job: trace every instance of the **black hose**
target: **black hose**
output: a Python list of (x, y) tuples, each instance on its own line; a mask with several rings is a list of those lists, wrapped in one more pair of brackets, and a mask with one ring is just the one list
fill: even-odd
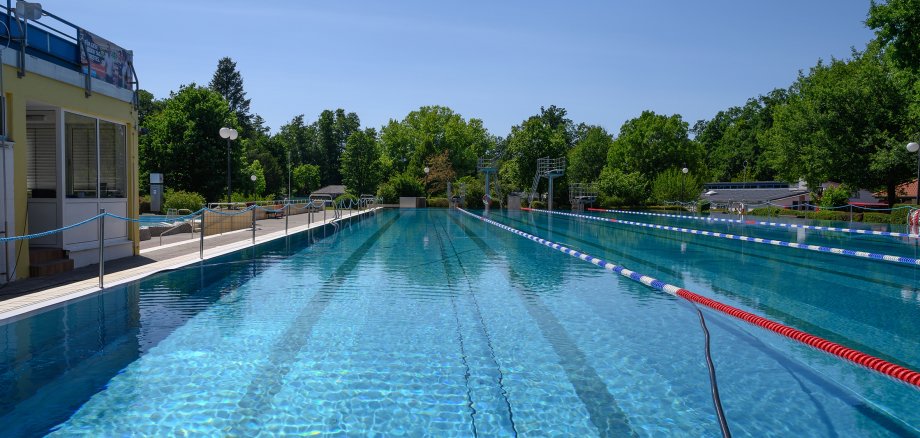
[(730, 438), (731, 434), (722, 406), (719, 394), (715, 368), (711, 355), (710, 346), (710, 335), (704, 319), (703, 313), (698, 306), (694, 305), (698, 314), (700, 322), (705, 338), (705, 353), (710, 379), (710, 383), (713, 401), (723, 438)]

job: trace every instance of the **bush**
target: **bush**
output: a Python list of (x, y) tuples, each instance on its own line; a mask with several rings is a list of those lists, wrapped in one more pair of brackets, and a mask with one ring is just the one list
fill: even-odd
[(872, 223), (892, 223), (892, 221), (897, 219), (892, 215), (887, 213), (871, 212), (863, 212), (862, 215), (862, 221)]
[(703, 185), (702, 179), (698, 172), (695, 173), (683, 174), (680, 169), (672, 168), (658, 174), (652, 183), (651, 197), (659, 202), (670, 201), (679, 201), (686, 202), (696, 200), (701, 192)]
[(473, 176), (466, 176), (459, 179), (457, 185), (455, 185), (456, 190), (460, 193), (460, 188), (465, 185), (466, 189), (465, 203), (468, 208), (479, 209), (484, 208), (484, 204), (482, 200), (484, 193), (484, 182)]
[(393, 187), (397, 193), (397, 197), (420, 197), (425, 195), (423, 183), (416, 178), (406, 173), (402, 173), (392, 177), (387, 183)]
[(545, 202), (537, 200), (535, 200), (531, 203), (530, 208), (537, 209), (545, 209), (547, 208), (547, 204)]
[(612, 169), (606, 166), (602, 171), (598, 184), (598, 189), (601, 196), (601, 205), (605, 205), (609, 207), (628, 205), (638, 205), (644, 202), (648, 196), (648, 184), (642, 175), (638, 172), (628, 173), (624, 173), (618, 169)]
[(823, 190), (819, 205), (826, 208), (844, 206), (848, 204), (851, 191), (844, 184), (836, 187), (829, 187)]
[(916, 207), (916, 204), (896, 204), (892, 207), (897, 208), (891, 212), (890, 223), (895, 224), (907, 224), (907, 216), (910, 209), (908, 208), (904, 208), (902, 207), (911, 206)]
[(340, 206), (340, 208), (357, 208), (359, 200), (356, 196), (349, 194), (343, 194), (334, 199), (334, 203), (336, 206)]
[(150, 205), (151, 200), (149, 195), (142, 195), (144, 196), (139, 196), (138, 200), (139, 204), (139, 211), (141, 214), (146, 213), (150, 213), (151, 203)]
[(205, 200), (203, 196), (197, 193), (178, 190), (167, 189), (164, 195), (163, 209), (167, 211), (171, 209), (186, 209), (193, 212), (202, 208), (205, 204)]
[(449, 208), (449, 203), (447, 198), (443, 198), (437, 197), (439, 198), (429, 198), (427, 201), (427, 207), (434, 208)]
[(849, 213), (844, 211), (824, 210), (814, 212), (809, 215), (812, 219), (822, 220), (843, 221), (849, 221)]
[(388, 183), (384, 183), (379, 186), (377, 194), (378, 198), (380, 198), (384, 204), (394, 204), (398, 203), (399, 199), (399, 194), (394, 186)]
[(781, 213), (783, 209), (779, 207), (770, 206), (768, 207), (761, 207), (753, 209), (749, 214), (756, 216), (777, 216)]

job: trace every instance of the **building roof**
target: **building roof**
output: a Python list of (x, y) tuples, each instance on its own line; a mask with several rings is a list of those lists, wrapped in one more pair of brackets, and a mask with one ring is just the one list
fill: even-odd
[(310, 194), (313, 195), (322, 194), (327, 195), (331, 195), (334, 197), (344, 194), (346, 191), (346, 185), (329, 185), (316, 190)]
[(702, 199), (707, 199), (713, 202), (719, 203), (730, 202), (738, 202), (742, 201), (751, 203), (765, 202), (809, 194), (807, 190), (784, 188), (765, 188), (763, 189), (710, 189), (702, 194)]
[[(895, 192), (897, 197), (902, 198), (912, 199), (916, 198), (918, 181), (919, 180), (915, 179), (909, 182), (898, 185)], [(887, 192), (883, 190), (875, 193), (875, 196), (879, 198), (879, 199), (883, 199), (887, 197)]]

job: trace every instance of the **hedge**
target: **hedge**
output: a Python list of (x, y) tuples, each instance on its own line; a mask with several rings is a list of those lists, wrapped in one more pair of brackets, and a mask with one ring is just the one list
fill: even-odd
[(449, 203), (447, 198), (436, 197), (438, 198), (429, 198), (427, 201), (427, 206), (431, 208), (449, 208)]

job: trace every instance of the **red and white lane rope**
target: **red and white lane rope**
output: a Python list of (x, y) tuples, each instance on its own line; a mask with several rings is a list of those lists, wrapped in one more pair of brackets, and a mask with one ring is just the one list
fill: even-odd
[(837, 232), (846, 233), (868, 235), (888, 236), (895, 237), (920, 238), (916, 232), (912, 233), (906, 233), (845, 228), (774, 222), (720, 218), (716, 218), (701, 216), (692, 216), (622, 210), (604, 209), (586, 208), (590, 211), (611, 213), (640, 215), (672, 218), (710, 222), (721, 222), (786, 228), (797, 229), (804, 229)]
[(808, 250), (818, 252), (856, 257), (874, 260), (879, 260), (915, 266), (920, 266), (920, 259), (914, 258), (838, 248), (805, 244), (731, 234), (653, 224), (610, 218), (547, 210), (522, 208), (522, 210), (587, 219), (591, 220), (636, 226), (691, 234), (777, 246)]
[(799, 330), (717, 301), (676, 286), (625, 268), (610, 262), (527, 233), (484, 217), (459, 209), (463, 213), (475, 218), (538, 243), (621, 275), (650, 287), (687, 300), (704, 305), (718, 311), (823, 351), (838, 357), (920, 388), (920, 376), (918, 372)]

